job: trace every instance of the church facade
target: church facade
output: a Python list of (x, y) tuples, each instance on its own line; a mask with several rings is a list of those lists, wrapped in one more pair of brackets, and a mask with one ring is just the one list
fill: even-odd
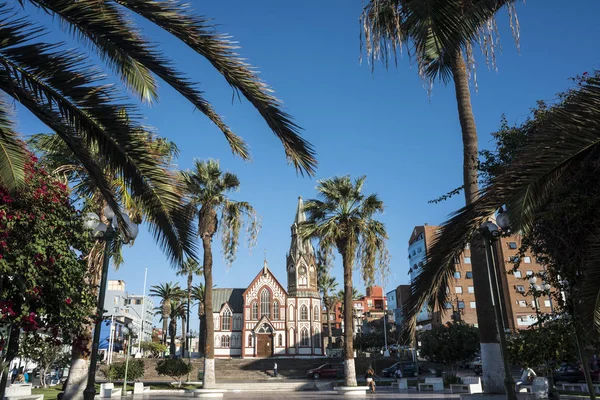
[(321, 303), (318, 286), (315, 253), (310, 241), (301, 239), (298, 233), (298, 225), (306, 219), (301, 198), (299, 198), (295, 219), (291, 227), (291, 239), (290, 250), (286, 257), (287, 289), (278, 281), (268, 267), (266, 259), (262, 268), (247, 288), (214, 288), (213, 293), (213, 308), (215, 357), (221, 358), (236, 357), (248, 358), (255, 357), (288, 356), (322, 356), (324, 352), (321, 334)]

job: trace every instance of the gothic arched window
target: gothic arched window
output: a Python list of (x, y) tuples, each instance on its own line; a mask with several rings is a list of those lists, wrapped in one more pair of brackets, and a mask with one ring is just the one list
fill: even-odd
[(270, 293), (268, 289), (264, 288), (261, 293), (260, 299), (261, 307), (261, 311), (260, 313), (261, 317), (264, 316), (270, 318), (270, 302), (271, 304), (270, 296), (271, 298)]
[(300, 309), (300, 319), (304, 321), (308, 320), (308, 308), (306, 305), (302, 305)]
[(273, 320), (279, 320), (280, 316), (279, 315), (279, 305), (278, 301), (274, 301), (273, 306)]
[(227, 331), (231, 330), (231, 325), (232, 317), (231, 312), (228, 308), (223, 312), (222, 321), (222, 329), (223, 331)]
[(289, 339), (289, 347), (295, 347), (295, 332), (293, 328), (291, 330), (290, 328)]
[(278, 346), (281, 347), (283, 346), (283, 339), (282, 334), (279, 334), (278, 337)]
[(289, 318), (288, 316), (289, 321), (294, 321), (295, 317), (294, 318), (295, 310), (293, 305), (290, 305), (289, 308)]
[(309, 338), (309, 334), (308, 329), (304, 328), (302, 328), (301, 333), (301, 341), (300, 345), (303, 346), (308, 346), (310, 345)]
[(252, 347), (253, 346), (252, 335), (253, 334), (248, 334), (248, 347)]
[(221, 337), (221, 347), (224, 348), (229, 348), (230, 346), (230, 340), (229, 336), (225, 336), (225, 335)]
[(314, 306), (313, 317), (315, 321), (319, 321), (320, 317), (320, 311), (318, 305), (316, 305)]
[(255, 301), (252, 305), (252, 320), (257, 320), (258, 318), (258, 303), (256, 302)]

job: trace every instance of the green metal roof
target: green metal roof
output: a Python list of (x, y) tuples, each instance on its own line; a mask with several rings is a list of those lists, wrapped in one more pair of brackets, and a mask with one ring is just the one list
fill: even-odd
[(228, 303), (234, 313), (243, 313), (243, 294), (246, 289), (234, 288), (213, 288), (213, 311), (218, 312), (226, 302)]

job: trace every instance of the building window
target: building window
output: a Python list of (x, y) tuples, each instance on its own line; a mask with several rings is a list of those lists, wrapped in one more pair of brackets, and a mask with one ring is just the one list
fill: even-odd
[(519, 256), (513, 255), (515, 256), (509, 256), (508, 261), (512, 263), (518, 263), (519, 261)]
[(368, 299), (367, 302), (368, 307), (372, 307), (373, 305), (373, 303), (371, 299)]
[(524, 300), (519, 300), (518, 303), (520, 307), (527, 307), (527, 302)]
[(289, 346), (291, 347), (295, 347), (295, 333), (294, 329), (290, 329), (289, 340)]
[(279, 347), (283, 347), (283, 339), (282, 334), (279, 334), (278, 337), (278, 345)]
[(459, 309), (463, 309), (465, 308), (465, 304), (464, 301), (458, 301), (458, 307)]
[(522, 285), (517, 285), (516, 287), (516, 291), (520, 293), (524, 293), (525, 291), (524, 286)]
[(514, 271), (514, 274), (513, 272), (514, 277), (518, 278), (522, 278), (522, 276), (521, 271)]
[(470, 248), (470, 243), (467, 242), (465, 245), (465, 250), (469, 250)]
[(476, 302), (472, 301), (470, 303), (470, 307), (471, 309), (475, 309), (476, 307)]
[(464, 257), (464, 264), (471, 264), (471, 258), (469, 257)]
[(313, 317), (315, 321), (319, 321), (320, 315), (318, 304), (314, 306)]
[(544, 306), (547, 307), (551, 307), (551, 301), (549, 300), (545, 300), (544, 302)]
[(270, 293), (266, 288), (262, 290), (261, 295), (261, 317), (265, 316), (270, 319), (270, 304), (271, 302), (270, 297)]
[(233, 317), (233, 330), (241, 330), (241, 317), (237, 316), (235, 317)]
[(300, 318), (303, 322), (304, 321), (308, 320), (308, 308), (306, 305), (302, 305), (300, 309)]
[(473, 277), (472, 271), (466, 271), (466, 279), (472, 279)]
[(223, 331), (227, 331), (231, 330), (231, 321), (232, 317), (231, 312), (229, 309), (226, 309), (223, 314), (222, 319), (222, 329)]
[(452, 307), (452, 303), (448, 302), (445, 303), (445, 308), (447, 309), (451, 309)]
[(455, 293), (457, 294), (461, 294), (463, 293), (462, 288), (462, 286), (456, 286), (455, 289)]
[(472, 286), (468, 286), (468, 293), (474, 293), (474, 287)]
[(256, 302), (255, 301), (252, 305), (252, 318), (253, 320), (257, 320), (258, 318), (258, 303)]
[(229, 348), (230, 346), (230, 340), (229, 336), (225, 336), (221, 337), (221, 347), (224, 348)]
[(273, 304), (273, 319), (275, 320), (279, 320), (280, 316), (279, 315), (279, 304), (276, 300)]
[(119, 305), (120, 301), (120, 296), (115, 296), (114, 299), (114, 303), (115, 305)]
[(455, 271), (457, 272), (454, 272), (454, 278), (456, 279), (460, 279), (461, 277), (461, 273), (459, 271)]
[(508, 242), (508, 247), (511, 249), (517, 249), (517, 243), (515, 242)]
[(252, 347), (253, 345), (252, 334), (249, 334), (248, 337), (248, 347)]
[(329, 316), (329, 320), (331, 321), (335, 321), (335, 316), (334, 314), (330, 314)]
[(295, 312), (294, 307), (295, 306), (291, 305), (289, 307), (289, 319), (290, 321), (294, 321), (295, 317), (294, 316)]
[(523, 259), (524, 263), (531, 263), (531, 257), (527, 256), (526, 255)]
[(531, 270), (527, 270), (526, 273), (527, 276), (529, 277), (533, 275), (533, 271)]
[(315, 340), (315, 347), (321, 348), (321, 338), (320, 331), (317, 329), (315, 329), (314, 342)]
[(301, 331), (301, 341), (300, 345), (304, 347), (310, 346), (308, 329), (304, 328)]

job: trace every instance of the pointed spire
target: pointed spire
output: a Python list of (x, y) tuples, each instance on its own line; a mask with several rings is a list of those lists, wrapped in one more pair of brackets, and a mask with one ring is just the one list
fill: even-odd
[(301, 196), (298, 197), (298, 202), (297, 211), (294, 223), (299, 224), (306, 221), (306, 217), (304, 211), (303, 201)]
[(263, 274), (265, 274), (266, 275), (268, 271), (268, 266), (266, 253), (267, 253), (266, 249), (264, 249), (264, 259)]

